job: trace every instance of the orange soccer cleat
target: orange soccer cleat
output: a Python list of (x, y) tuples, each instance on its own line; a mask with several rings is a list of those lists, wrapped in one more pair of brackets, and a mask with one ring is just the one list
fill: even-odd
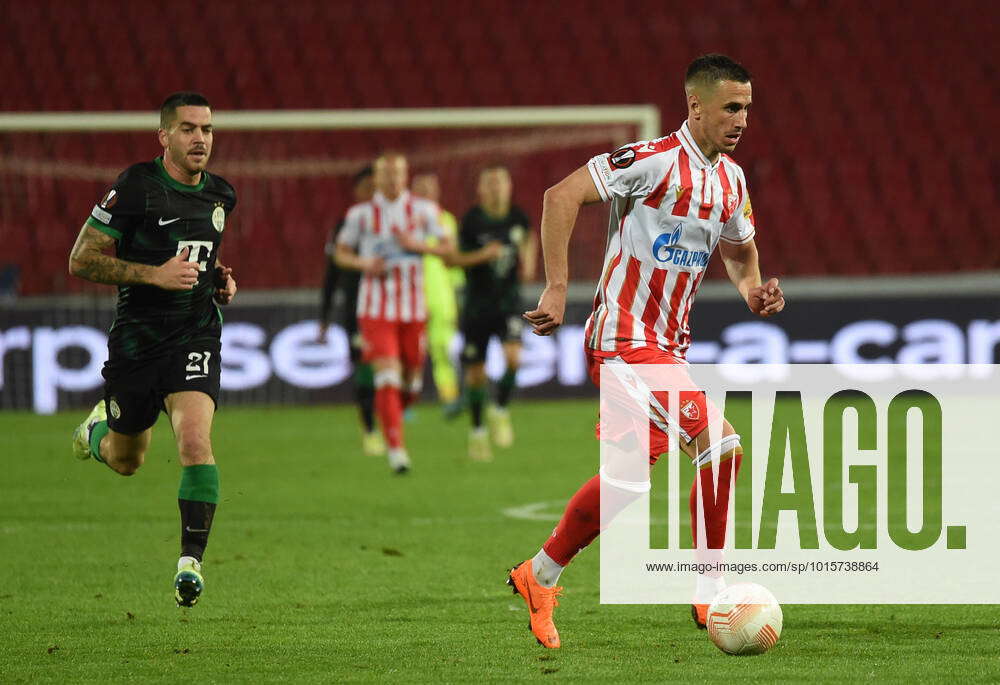
[(709, 604), (691, 604), (691, 616), (698, 629), (703, 630), (707, 628), (707, 617), (709, 606)]
[(559, 648), (561, 643), (558, 632), (552, 620), (553, 609), (558, 605), (558, 597), (562, 590), (560, 586), (547, 588), (538, 583), (532, 572), (532, 563), (530, 559), (510, 569), (507, 584), (512, 586), (514, 594), (518, 594), (526, 601), (530, 614), (529, 627), (539, 644), (547, 648)]

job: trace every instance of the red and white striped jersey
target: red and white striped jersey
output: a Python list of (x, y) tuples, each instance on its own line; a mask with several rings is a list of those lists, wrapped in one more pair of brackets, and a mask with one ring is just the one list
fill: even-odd
[(587, 346), (595, 350), (614, 352), (628, 348), (657, 347), (683, 360), (691, 341), (688, 319), (692, 303), (711, 255), (720, 239), (733, 244), (743, 244), (753, 240), (755, 225), (745, 174), (730, 157), (724, 155), (712, 166), (695, 143), (686, 121), (676, 133), (654, 140), (636, 142), (591, 159), (587, 166), (603, 200), (612, 202), (606, 256), (592, 314), (586, 325)]
[(442, 239), (446, 235), (438, 219), (440, 210), (437, 204), (404, 191), (396, 200), (390, 201), (382, 193), (376, 193), (371, 201), (355, 205), (348, 210), (343, 227), (338, 236), (338, 243), (353, 247), (361, 257), (381, 256), (387, 269), (381, 277), (365, 273), (361, 278), (357, 303), (357, 317), (362, 318), (406, 322), (425, 321), (427, 317), (424, 293), (422, 256), (405, 251), (397, 240), (397, 236), (407, 233), (420, 241), (432, 236)]

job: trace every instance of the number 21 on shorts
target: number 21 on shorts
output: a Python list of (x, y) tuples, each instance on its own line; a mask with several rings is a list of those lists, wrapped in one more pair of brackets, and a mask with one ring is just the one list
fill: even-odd
[(211, 356), (210, 350), (203, 352), (188, 352), (188, 361), (185, 370), (187, 374), (185, 380), (207, 377), (209, 373), (209, 363)]

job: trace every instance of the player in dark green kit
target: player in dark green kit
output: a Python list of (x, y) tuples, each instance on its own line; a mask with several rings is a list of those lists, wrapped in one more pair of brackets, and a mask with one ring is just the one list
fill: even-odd
[[(158, 136), (163, 156), (128, 167), (94, 208), (77, 238), (69, 260), (70, 274), (95, 282), (119, 286), (116, 318), (109, 335), (109, 358), (104, 367), (105, 397), (73, 434), (73, 451), (80, 459), (94, 458), (121, 475), (133, 475), (143, 463), (160, 410), (167, 412), (175, 437), (182, 473), (178, 499), (181, 519), (181, 553), (175, 578), (175, 599), (180, 606), (194, 606), (203, 591), (201, 564), (219, 496), (219, 479), (209, 436), (220, 389), (222, 316), (217, 304), (229, 304), (237, 290), (229, 268), (219, 265), (219, 249), (227, 219), (237, 203), (234, 189), (223, 178), (205, 172), (214, 140), (210, 103), (200, 94), (184, 92), (169, 96), (161, 108)], [(114, 245), (115, 257), (104, 253)]]
[(481, 170), (478, 189), (480, 203), (468, 211), (463, 218), (459, 234), (459, 253), (449, 258), (449, 263), (466, 268), (466, 283), (461, 325), (465, 341), (462, 356), (465, 367), (466, 393), (471, 413), (472, 425), (469, 442), (469, 454), (472, 459), (485, 461), (491, 458), (489, 439), (483, 426), (483, 417), (487, 394), (486, 353), (490, 338), (497, 335), (503, 347), (507, 369), (497, 383), (495, 404), (489, 408), (487, 417), (493, 441), (500, 447), (509, 447), (513, 441), (513, 431), (507, 407), (513, 391), (520, 358), (522, 329), (520, 283), (533, 275), (535, 260), (535, 240), (529, 229), (530, 222), (522, 210), (511, 204), (512, 185), (509, 171), (502, 165)]

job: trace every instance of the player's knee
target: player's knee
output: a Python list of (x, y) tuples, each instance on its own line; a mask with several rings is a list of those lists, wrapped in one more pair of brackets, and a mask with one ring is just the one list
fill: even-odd
[(466, 373), (466, 383), (471, 386), (480, 386), (485, 385), (487, 379), (484, 364), (476, 364), (468, 366)]
[(611, 475), (606, 465), (600, 468), (599, 473), (602, 485), (609, 487), (620, 493), (634, 496), (636, 498), (650, 491), (651, 487), (651, 483), (648, 477), (648, 469), (646, 472), (647, 477), (643, 480), (628, 480), (616, 477)]
[(374, 385), (376, 389), (380, 388), (391, 387), (400, 388), (402, 385), (402, 375), (398, 367), (391, 367), (387, 368), (380, 368), (375, 371), (374, 378)]
[(195, 433), (181, 435), (178, 439), (178, 451), (181, 462), (185, 465), (189, 465), (211, 463), (212, 459), (212, 451), (210, 441), (206, 436)]
[(134, 450), (136, 449), (113, 455), (107, 462), (112, 469), (121, 475), (126, 476), (134, 475), (144, 463), (145, 450)]
[(148, 441), (134, 436), (126, 436), (114, 433), (110, 433), (102, 442), (101, 449), (102, 456), (107, 464), (115, 471), (121, 475), (128, 476), (135, 474), (139, 468), (143, 465)]
[(601, 484), (601, 506), (599, 526), (603, 531), (621, 511), (650, 491), (651, 486), (648, 469), (645, 470), (644, 476), (636, 474), (626, 478), (613, 476), (609, 472), (608, 465), (603, 465), (598, 472)]

